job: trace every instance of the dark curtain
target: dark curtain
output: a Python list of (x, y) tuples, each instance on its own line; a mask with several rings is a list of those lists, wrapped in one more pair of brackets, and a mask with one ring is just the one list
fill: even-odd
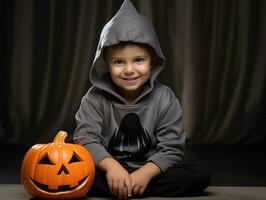
[[(154, 25), (164, 52), (167, 58), (167, 63), (164, 70), (160, 76), (160, 81), (171, 87), (179, 98), (183, 108), (183, 118), (189, 141), (196, 144), (214, 144), (218, 145), (255, 144), (265, 140), (266, 130), (264, 126), (264, 120), (266, 116), (265, 76), (266, 72), (266, 1), (242, 0), (198, 0), (137, 0), (132, 1), (140, 12), (150, 18)], [(79, 106), (80, 100), (90, 86), (88, 78), (89, 68), (93, 60), (100, 33), (105, 23), (116, 13), (123, 1), (119, 0), (70, 0), (66, 1), (48, 0), (12, 0), (0, 2), (1, 27), (0, 94), (0, 144), (32, 145), (36, 143), (50, 142), (58, 130), (67, 130), (71, 136), (75, 128), (74, 116)]]

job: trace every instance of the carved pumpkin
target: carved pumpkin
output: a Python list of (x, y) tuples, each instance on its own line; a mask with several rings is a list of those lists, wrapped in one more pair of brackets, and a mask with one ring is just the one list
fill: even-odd
[(26, 191), (35, 197), (41, 198), (60, 199), (69, 199), (82, 197), (88, 192), (93, 183), (94, 179), (95, 171), (93, 159), (88, 152), (87, 149), (82, 146), (77, 144), (65, 143), (64, 141), (67, 136), (67, 132), (60, 131), (54, 139), (53, 143), (45, 144), (36, 144), (27, 152), (23, 160), (21, 170), (21, 181)]

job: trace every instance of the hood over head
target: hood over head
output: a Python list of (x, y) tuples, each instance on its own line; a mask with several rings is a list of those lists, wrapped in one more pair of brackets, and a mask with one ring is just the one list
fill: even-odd
[(165, 58), (162, 52), (157, 36), (153, 27), (149, 20), (146, 17), (139, 14), (133, 5), (129, 0), (125, 0), (120, 8), (116, 14), (104, 27), (101, 33), (95, 57), (92, 66), (90, 70), (90, 80), (93, 85), (113, 95), (125, 103), (125, 101), (122, 96), (118, 92), (118, 90), (112, 80), (102, 56), (103, 50), (105, 47), (115, 45), (121, 42), (127, 42), (143, 43), (147, 44), (153, 48), (157, 56), (161, 62), (155, 66), (153, 66), (149, 80), (146, 84), (141, 94), (135, 101), (136, 102), (151, 91), (154, 86), (154, 82), (156, 78), (163, 68)]

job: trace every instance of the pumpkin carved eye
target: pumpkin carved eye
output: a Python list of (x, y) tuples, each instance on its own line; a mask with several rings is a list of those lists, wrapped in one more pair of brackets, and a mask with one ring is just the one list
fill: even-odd
[(82, 159), (74, 152), (72, 157), (70, 161), (69, 160), (69, 164), (82, 161)]
[(56, 165), (53, 163), (52, 162), (49, 158), (48, 154), (46, 152), (43, 157), (40, 159), (39, 164)]

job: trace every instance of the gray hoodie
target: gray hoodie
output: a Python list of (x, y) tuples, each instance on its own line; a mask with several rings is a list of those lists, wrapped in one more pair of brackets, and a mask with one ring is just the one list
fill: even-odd
[[(184, 159), (185, 134), (181, 120), (182, 114), (181, 108), (178, 100), (175, 96), (171, 89), (157, 82), (156, 78), (163, 68), (165, 58), (163, 54), (155, 32), (150, 22), (143, 16), (139, 14), (129, 0), (125, 0), (123, 4), (117, 13), (104, 27), (102, 31), (94, 60), (90, 72), (90, 80), (93, 85), (82, 99), (80, 107), (76, 115), (77, 127), (74, 134), (74, 141), (86, 147), (93, 157), (96, 167), (105, 157), (112, 157), (116, 159), (123, 165), (136, 169), (150, 161), (156, 164), (163, 172), (169, 168), (174, 166)], [(117, 44), (123, 41), (129, 41), (139, 43), (145, 43), (149, 45), (154, 49), (157, 56), (162, 62), (156, 66), (153, 66), (150, 77), (141, 93), (132, 105), (127, 105), (126, 101), (119, 93), (111, 78), (101, 55), (104, 48), (111, 45)]]

